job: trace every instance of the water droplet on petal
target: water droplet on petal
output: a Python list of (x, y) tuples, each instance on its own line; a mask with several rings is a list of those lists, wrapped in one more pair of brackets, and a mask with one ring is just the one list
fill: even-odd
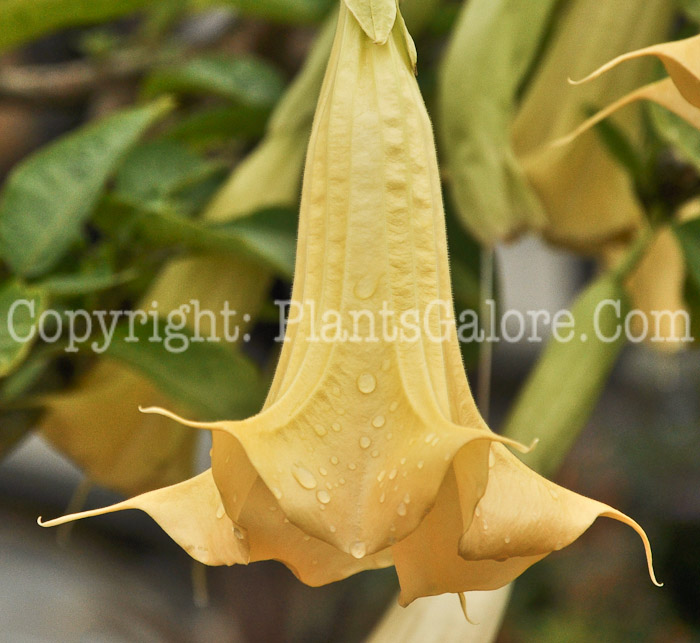
[(334, 525), (332, 525), (329, 527), (329, 531), (332, 533), (336, 533), (337, 529)]
[(283, 496), (282, 492), (277, 488), (276, 487), (272, 487), (271, 490), (273, 494), (278, 500), (282, 498)]
[(426, 435), (424, 439), (425, 443), (428, 444), (436, 437), (434, 433), (430, 433)]
[(386, 421), (385, 416), (381, 415), (378, 415), (373, 419), (372, 424), (375, 428), (380, 428), (384, 426)]
[(553, 499), (558, 499), (559, 496), (557, 492), (554, 488), (550, 488), (549, 491), (550, 494)]
[(387, 441), (389, 441), (393, 439), (393, 434), (392, 432), (388, 432), (386, 436)]
[(420, 470), (422, 470), (424, 466), (424, 461), (422, 460), (417, 463), (417, 468)]
[(336, 422), (337, 423), (333, 423), (331, 429), (335, 432), (340, 432), (342, 427), (341, 426), (340, 424)]
[(364, 449), (368, 449), (371, 444), (371, 441), (369, 437), (365, 436), (362, 436), (359, 441), (360, 447)]
[(493, 468), (493, 467), (495, 464), (495, 455), (492, 449), (489, 452), (489, 468)]
[(385, 501), (385, 494), (386, 493), (382, 492), (379, 498), (379, 502), (382, 503)]
[(387, 471), (383, 470), (378, 474), (377, 479), (377, 481), (381, 483), (383, 480), (386, 474), (386, 472)]
[(486, 531), (487, 531), (489, 527), (485, 519), (484, 519), (482, 523), (483, 530)]
[(410, 504), (411, 498), (410, 499), (410, 494), (407, 492), (404, 497), (403, 501), (406, 505)]
[(244, 534), (238, 528), (234, 526), (233, 531), (234, 535), (237, 539), (242, 540), (245, 538)]
[(339, 477), (339, 482), (342, 486), (343, 485), (347, 482), (346, 481), (342, 476), (340, 479)]
[(362, 277), (355, 285), (353, 290), (355, 295), (358, 299), (365, 300), (370, 298), (376, 290), (379, 281), (377, 276), (369, 274)]
[(338, 465), (339, 461), (338, 457), (337, 456), (333, 456), (330, 458), (330, 462), (334, 465)]
[(310, 541), (311, 537), (310, 536), (305, 534), (303, 537), (303, 540), (307, 542)]
[(511, 540), (510, 536), (506, 536), (504, 539), (504, 543), (507, 544), (508, 544), (512, 541)]
[(348, 470), (349, 468), (352, 472), (353, 471), (357, 469), (357, 465), (353, 462), (352, 462), (348, 464)]
[(481, 515), (481, 509), (477, 506), (475, 510), (475, 515), (476, 517), (480, 517)]
[(330, 494), (325, 490), (321, 490), (317, 492), (317, 499), (323, 504), (327, 504), (330, 502), (331, 498)]
[(406, 506), (403, 502), (398, 505), (397, 510), (397, 514), (400, 516), (406, 516), (407, 512), (407, 510)]
[(401, 465), (405, 465), (407, 460), (405, 457), (403, 458), (401, 458), (400, 463)]
[(358, 541), (353, 544), (350, 549), (350, 552), (353, 557), (357, 559), (361, 559), (365, 557), (366, 553), (366, 546), (364, 542)]
[(380, 454), (379, 450), (375, 449), (371, 452), (371, 456), (374, 458), (377, 458)]
[(225, 510), (223, 504), (219, 504), (216, 511), (216, 517), (217, 519), (221, 519), (223, 518), (225, 514)]
[(375, 390), (376, 386), (376, 379), (372, 374), (368, 373), (363, 373), (358, 377), (357, 384), (358, 388), (362, 393), (366, 394), (370, 394)]
[(391, 471), (389, 474), (389, 480), (394, 480), (396, 477), (398, 473), (397, 469), (395, 468), (391, 470)]
[(319, 424), (314, 427), (315, 433), (320, 437), (326, 436), (327, 432), (326, 428), (322, 425)]
[(317, 482), (314, 476), (311, 472), (304, 468), (295, 464), (292, 470), (293, 476), (302, 487), (308, 490), (316, 488)]
[(391, 412), (395, 412), (398, 407), (398, 401), (393, 401), (390, 405), (389, 409)]
[(319, 467), (319, 473), (323, 476), (329, 475), (328, 474), (328, 470), (323, 467)]

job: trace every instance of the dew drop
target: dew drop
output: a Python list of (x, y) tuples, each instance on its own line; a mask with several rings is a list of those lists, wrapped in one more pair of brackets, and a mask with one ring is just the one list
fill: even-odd
[(358, 377), (357, 382), (358, 389), (365, 394), (370, 394), (375, 390), (376, 386), (376, 379), (372, 374), (368, 373), (363, 373)]
[(403, 458), (401, 458), (400, 463), (401, 465), (405, 465), (407, 460), (405, 457)]
[(310, 541), (311, 537), (310, 536), (305, 534), (303, 537), (303, 540), (307, 542)]
[(439, 443), (440, 439), (440, 438), (436, 436), (431, 442), (429, 446), (434, 447)]
[(223, 504), (219, 504), (216, 511), (216, 517), (217, 519), (221, 519), (223, 518), (225, 514), (225, 510)]
[(332, 427), (331, 427), (334, 432), (340, 432), (342, 427), (341, 426), (339, 423), (336, 422), (332, 424)]
[(389, 408), (390, 412), (394, 412), (397, 410), (398, 406), (398, 401), (394, 401), (390, 404)]
[(319, 473), (323, 476), (327, 476), (328, 474), (328, 470), (323, 467), (319, 467)]
[(336, 533), (337, 529), (334, 525), (330, 525), (332, 526), (329, 526), (329, 531), (332, 533)]
[(424, 462), (423, 460), (419, 460), (417, 464), (417, 468), (420, 470), (422, 470), (424, 466)]
[(380, 453), (379, 450), (375, 449), (371, 452), (371, 456), (374, 458), (375, 458), (379, 457)]
[(330, 462), (334, 465), (338, 465), (339, 461), (338, 457), (337, 456), (333, 456), (330, 458)]
[(392, 432), (388, 432), (386, 436), (387, 441), (389, 441), (393, 439), (393, 434)]
[(480, 517), (481, 515), (481, 509), (477, 506), (475, 510), (475, 515), (476, 517)]
[(386, 493), (382, 492), (379, 498), (379, 502), (382, 503), (384, 503), (385, 499), (385, 494)]
[(350, 471), (354, 471), (357, 469), (357, 465), (353, 462), (352, 462), (348, 464), (348, 469), (352, 470)]
[(375, 428), (380, 428), (384, 426), (386, 421), (385, 416), (381, 415), (378, 415), (373, 419), (372, 424)]
[(489, 468), (493, 468), (495, 464), (495, 455), (492, 449), (489, 452)]
[(506, 536), (504, 539), (504, 543), (507, 544), (508, 544), (512, 541), (511, 540), (510, 536)]
[(358, 541), (353, 544), (350, 549), (350, 552), (353, 557), (357, 559), (361, 559), (365, 557), (366, 553), (366, 546), (364, 542)]
[(323, 504), (327, 504), (330, 502), (331, 498), (330, 494), (325, 490), (321, 490), (316, 493), (318, 501), (322, 503)]
[(311, 472), (304, 468), (295, 464), (292, 470), (293, 476), (302, 487), (308, 490), (316, 488), (317, 482), (314, 476)]
[(364, 449), (368, 449), (371, 444), (371, 441), (369, 437), (365, 436), (362, 436), (359, 441), (360, 447)]
[(282, 499), (283, 495), (281, 491), (277, 488), (276, 487), (272, 487), (271, 490), (273, 494), (278, 500)]
[(227, 455), (225, 459), (225, 464), (229, 464), (230, 460), (230, 455)]
[(553, 499), (558, 499), (559, 496), (557, 492), (554, 488), (550, 488), (549, 491), (550, 494)]
[(482, 522), (482, 526), (484, 531), (487, 531), (489, 527), (485, 519)]
[(391, 470), (391, 471), (389, 474), (389, 480), (394, 480), (396, 477), (398, 473), (397, 469), (395, 468)]
[(406, 506), (403, 502), (398, 505), (397, 510), (397, 514), (400, 516), (406, 516), (407, 512), (407, 510)]
[(410, 494), (407, 492), (404, 497), (403, 501), (406, 505), (410, 504), (411, 501)]
[(362, 277), (354, 286), (354, 294), (358, 299), (365, 300), (370, 298), (376, 290), (379, 281), (376, 276), (368, 274)]
[(238, 528), (234, 526), (233, 531), (234, 535), (237, 539), (242, 540), (245, 538), (244, 534)]
[(425, 443), (428, 444), (436, 437), (434, 433), (430, 433), (426, 435), (424, 439)]
[(273, 512), (277, 510), (277, 507), (275, 506), (269, 506), (268, 508), (270, 512)]
[(343, 485), (347, 482), (346, 481), (342, 476), (340, 479), (339, 477), (339, 482), (342, 486)]
[(326, 482), (325, 485), (328, 490), (331, 490), (333, 488), (333, 484), (329, 482)]
[(384, 479), (387, 471), (383, 470), (378, 474), (377, 479), (377, 481), (381, 483)]
[(324, 437), (327, 433), (327, 432), (326, 428), (322, 425), (319, 424), (314, 427), (314, 430), (319, 437)]

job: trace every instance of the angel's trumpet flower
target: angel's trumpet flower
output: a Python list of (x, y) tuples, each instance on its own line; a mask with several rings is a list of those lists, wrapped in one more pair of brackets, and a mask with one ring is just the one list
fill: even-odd
[(213, 431), (212, 469), (189, 481), (108, 507), (43, 523), (52, 526), (75, 519), (130, 508), (148, 511), (194, 558), (209, 564), (232, 564), (267, 559), (284, 561), (303, 582), (317, 586), (365, 569), (396, 564), (404, 605), (421, 596), (504, 586), (533, 563), (576, 539), (601, 514), (625, 522), (639, 533), (650, 557), (648, 540), (639, 526), (618, 511), (549, 483), (522, 464), (503, 445), (514, 443), (491, 432), (476, 409), (461, 361), (452, 307), (443, 206), (431, 125), (414, 76), (415, 51), (395, 0), (345, 0), (313, 127), (304, 178), (293, 300), (298, 303), (266, 403), (261, 413), (243, 422), (183, 423)]

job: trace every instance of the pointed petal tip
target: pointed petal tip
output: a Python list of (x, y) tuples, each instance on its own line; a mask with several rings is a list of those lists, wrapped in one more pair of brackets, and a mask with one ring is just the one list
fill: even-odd
[(658, 587), (663, 587), (664, 584), (658, 581), (656, 577), (653, 565), (653, 559), (651, 545), (647, 535), (643, 528), (634, 520), (621, 512), (610, 508), (608, 511), (601, 513), (601, 516), (611, 518), (629, 526), (638, 534), (642, 541), (645, 551), (649, 575), (653, 584)]
[(481, 623), (474, 621), (469, 617), (467, 607), (466, 596), (464, 592), (457, 593), (459, 600), (461, 609), (466, 620), (469, 624), (475, 626), (477, 626)]
[(200, 422), (186, 419), (166, 409), (159, 407), (143, 407), (139, 405), (138, 409), (142, 413), (159, 415), (173, 420), (187, 427), (208, 430), (223, 429), (222, 422)]

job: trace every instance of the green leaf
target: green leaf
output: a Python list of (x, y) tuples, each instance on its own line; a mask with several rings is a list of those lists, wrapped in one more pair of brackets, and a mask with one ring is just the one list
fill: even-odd
[(193, 0), (193, 6), (200, 7), (219, 6), (223, 4), (233, 7), (243, 13), (260, 17), (268, 20), (298, 23), (316, 22), (323, 18), (333, 5), (335, 0)]
[(673, 229), (680, 243), (684, 255), (689, 276), (694, 281), (695, 287), (700, 288), (700, 219), (696, 219), (680, 224), (674, 225)]
[(261, 108), (271, 108), (281, 96), (284, 86), (283, 80), (278, 71), (266, 62), (250, 56), (234, 58), (219, 56), (209, 56), (190, 59), (181, 65), (155, 70), (146, 81), (143, 90), (145, 95), (151, 97), (165, 92), (170, 93), (204, 95), (213, 94), (245, 106)]
[(247, 140), (261, 137), (264, 133), (270, 110), (264, 110), (242, 106), (212, 108), (199, 111), (183, 118), (170, 129), (165, 136), (169, 140), (173, 140), (192, 147), (196, 149), (200, 149), (223, 144), (230, 145), (231, 140), (236, 139)]
[(0, 205), (0, 254), (16, 273), (30, 277), (36, 277), (50, 270), (62, 257), (81, 233), (81, 227), (91, 213), (107, 180), (116, 169), (126, 153), (144, 133), (151, 124), (171, 109), (172, 103), (168, 100), (161, 100), (145, 106), (127, 110), (93, 124), (88, 125), (41, 150), (27, 159), (12, 172), (5, 184)]
[(649, 115), (651, 123), (655, 131), (666, 144), (671, 145), (682, 158), (700, 171), (700, 131), (683, 119), (669, 110), (659, 105), (650, 102), (645, 105)]
[(13, 280), (3, 286), (0, 290), (0, 377), (4, 377), (11, 373), (25, 358), (36, 338), (38, 320), (45, 309), (47, 304), (45, 292), (40, 289), (28, 286)]
[[(153, 321), (141, 325), (137, 317), (132, 334), (127, 325), (118, 325), (113, 340), (105, 354), (121, 361), (138, 370), (148, 377), (167, 395), (184, 403), (207, 417), (219, 419), (234, 419), (252, 415), (260, 409), (266, 391), (256, 368), (247, 358), (219, 343), (193, 341), (193, 333), (189, 329), (177, 330), (178, 320), (174, 319), (171, 327), (166, 320), (159, 320), (158, 335), (163, 340), (159, 342), (152, 341), (153, 331)], [(185, 346), (186, 350), (172, 352)]]
[(114, 192), (125, 201), (145, 203), (158, 202), (166, 199), (179, 190), (208, 177), (220, 169), (221, 165), (203, 159), (177, 143), (169, 141), (156, 141), (139, 145), (133, 149), (125, 159), (115, 179)]
[(229, 223), (209, 224), (185, 218), (171, 211), (161, 208), (136, 208), (130, 204), (113, 199), (106, 202), (103, 214), (108, 227), (113, 220), (122, 220), (127, 216), (140, 237), (156, 247), (179, 246), (194, 252), (217, 253), (230, 253), (250, 259), (288, 279), (293, 275), (296, 243), (296, 213), (290, 209), (279, 208), (267, 209)]
[[(626, 341), (621, 327), (628, 308), (627, 297), (621, 280), (609, 273), (595, 280), (576, 300), (571, 310), (575, 323), (573, 330), (562, 327), (559, 331), (560, 339), (567, 339), (569, 332), (574, 332), (570, 341), (558, 341), (554, 336), (550, 339), (512, 408), (502, 431), (509, 437), (527, 443), (538, 437), (540, 441), (538, 447), (522, 458), (527, 464), (547, 476), (555, 472), (588, 419), (602, 391), (609, 374)], [(603, 304), (607, 299), (620, 303), (619, 315), (613, 307)]]
[(138, 276), (136, 270), (127, 270), (117, 273), (98, 270), (88, 273), (66, 274), (56, 274), (42, 281), (39, 285), (43, 291), (52, 297), (62, 297), (90, 294), (117, 287), (134, 279)]
[(0, 0), (0, 51), (31, 41), (45, 34), (69, 27), (84, 25), (111, 20), (148, 7), (152, 3), (147, 0)]

